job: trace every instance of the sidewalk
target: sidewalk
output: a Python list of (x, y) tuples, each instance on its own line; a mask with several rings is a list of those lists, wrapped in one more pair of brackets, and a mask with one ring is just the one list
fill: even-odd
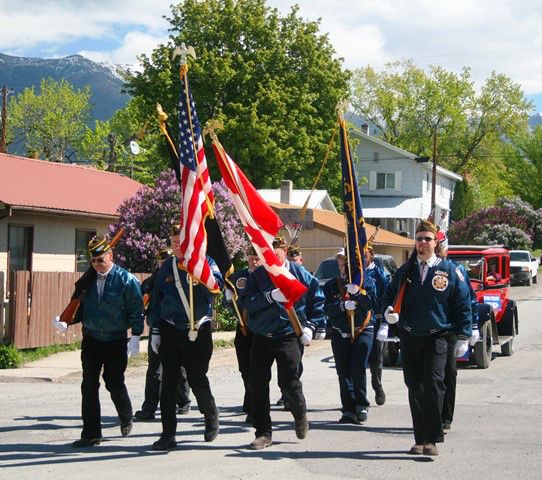
[[(20, 368), (12, 369), (4, 369), (0, 370), (0, 383), (11, 382), (56, 382), (66, 376), (76, 373), (81, 372), (80, 350), (61, 352), (24, 365)], [(219, 332), (213, 332), (213, 340), (229, 340), (233, 339), (235, 335), (235, 331), (221, 331)], [(146, 352), (148, 343), (146, 339), (141, 341), (140, 346), (140, 352)]]

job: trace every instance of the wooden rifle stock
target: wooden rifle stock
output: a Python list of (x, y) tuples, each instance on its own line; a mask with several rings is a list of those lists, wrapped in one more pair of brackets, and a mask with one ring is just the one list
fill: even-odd
[(298, 338), (302, 336), (302, 326), (296, 313), (294, 309), (295, 308), (288, 308), (287, 311), (289, 318), (295, 334)]
[(144, 309), (146, 309), (149, 303), (151, 298), (151, 294), (149, 293), (145, 293), (143, 296), (143, 303)]
[[(75, 281), (75, 290), (69, 303), (60, 316), (60, 321), (64, 322), (68, 325), (72, 324), (74, 320), (81, 303), (81, 298), (91, 285), (92, 280), (95, 278), (95, 273), (94, 268), (90, 267), (76, 283)], [(125, 231), (125, 227), (121, 226), (109, 243), (111, 249), (118, 243)]]
[(371, 316), (371, 311), (368, 311), (365, 319), (362, 325), (361, 325), (355, 329), (355, 333), (353, 337), (351, 337), (351, 343), (353, 343), (356, 341), (367, 326), (370, 320)]

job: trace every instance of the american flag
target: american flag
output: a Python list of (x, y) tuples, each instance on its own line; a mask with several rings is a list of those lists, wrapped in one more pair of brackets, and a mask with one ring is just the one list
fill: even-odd
[(213, 147), (219, 167), (237, 212), (262, 264), (268, 273), (275, 287), (280, 289), (288, 300), (285, 306), (288, 310), (306, 292), (307, 288), (293, 276), (289, 270), (281, 264), (274, 251), (272, 244), (275, 236), (283, 225), (281, 220), (260, 195), (241, 170), (225, 151), (217, 140), (213, 142)]
[(182, 75), (181, 80), (181, 91), (179, 105), (179, 141), (178, 146), (181, 187), (180, 246), (181, 256), (180, 265), (196, 279), (205, 285), (212, 291), (219, 291), (219, 286), (206, 259), (207, 241), (205, 226), (206, 218), (211, 214), (214, 203), (214, 199), (204, 151), (200, 124), (186, 75)]

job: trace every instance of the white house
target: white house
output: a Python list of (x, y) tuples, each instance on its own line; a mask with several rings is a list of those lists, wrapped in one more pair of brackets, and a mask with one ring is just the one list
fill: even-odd
[[(416, 224), (430, 215), (432, 188), (432, 162), (418, 157), (414, 154), (394, 146), (361, 130), (351, 129), (350, 138), (359, 140), (356, 149), (356, 168), (362, 200), (364, 217), (369, 224), (378, 225), (392, 232), (413, 237)], [(462, 180), (461, 176), (437, 165), (436, 173), (435, 218), (445, 231), (449, 223), (450, 206), (456, 183)]]

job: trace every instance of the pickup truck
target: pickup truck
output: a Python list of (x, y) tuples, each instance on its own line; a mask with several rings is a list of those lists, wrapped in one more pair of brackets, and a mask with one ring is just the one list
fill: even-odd
[(537, 259), (527, 250), (510, 250), (510, 279), (512, 284), (524, 284), (529, 286), (533, 283), (537, 283), (537, 273), (539, 264)]

